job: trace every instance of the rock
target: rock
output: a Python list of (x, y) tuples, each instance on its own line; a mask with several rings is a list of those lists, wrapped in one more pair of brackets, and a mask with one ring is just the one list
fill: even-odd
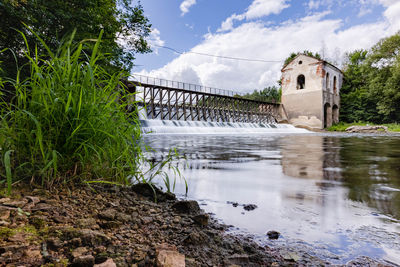
[(26, 199), (27, 199), (35, 205), (39, 203), (40, 202), (40, 198), (39, 197), (31, 196), (27, 196)]
[(231, 204), (233, 207), (237, 207), (239, 204), (240, 203), (229, 201), (227, 201), (227, 204)]
[(15, 200), (11, 200), (3, 202), (2, 204), (5, 206), (13, 207), (18, 208), (23, 208), (28, 202), (28, 201), (24, 199), (19, 201)]
[(124, 223), (128, 222), (132, 220), (132, 216), (128, 214), (122, 213), (117, 213), (116, 217), (115, 219)]
[(88, 227), (90, 228), (98, 223), (96, 221), (94, 218), (85, 218), (83, 219), (78, 219), (76, 222), (76, 224), (80, 227), (84, 228), (88, 228)]
[(82, 245), (91, 246), (105, 245), (103, 244), (109, 242), (109, 238), (104, 234), (102, 232), (90, 230), (88, 229), (84, 229), (77, 231), (77, 234), (80, 239), (81, 239), (82, 243)]
[(62, 247), (62, 244), (60, 239), (55, 237), (51, 237), (46, 240), (47, 246), (48, 248), (52, 250), (56, 250)]
[(8, 241), (17, 243), (21, 244), (26, 242), (26, 237), (24, 233), (22, 232), (18, 232), (13, 235), (9, 237), (8, 236)]
[(2, 220), (0, 220), (0, 226), (7, 227), (11, 224), (10, 223), (6, 221)]
[(110, 221), (114, 220), (115, 216), (116, 216), (117, 212), (115, 209), (109, 208), (111, 209), (108, 209), (99, 213), (99, 218), (101, 219), (110, 220)]
[(0, 198), (0, 204), (3, 204), (4, 202), (8, 202), (12, 199), (8, 198)]
[(95, 260), (93, 256), (91, 255), (87, 255), (85, 256), (80, 256), (76, 258), (74, 258), (72, 265), (74, 267), (90, 267), (94, 266)]
[(110, 258), (108, 259), (104, 262), (99, 264), (95, 264), (94, 267), (115, 267), (117, 266), (113, 260), (113, 259)]
[(292, 252), (287, 252), (287, 253), (283, 255), (283, 258), (288, 261), (292, 261), (295, 262), (299, 261), (300, 258), (296, 253)]
[(74, 249), (71, 254), (73, 254), (71, 255), (75, 258), (77, 258), (84, 255), (88, 252), (88, 249), (85, 247), (79, 247), (75, 249)]
[(24, 252), (24, 257), (28, 258), (32, 258), (39, 259), (39, 261), (42, 257), (40, 250), (33, 250), (29, 249), (25, 251)]
[(153, 218), (151, 217), (142, 217), (142, 223), (145, 224), (149, 224), (153, 222)]
[(197, 224), (201, 226), (206, 226), (208, 225), (210, 216), (207, 214), (199, 214), (192, 217), (192, 218), (196, 224)]
[(179, 201), (175, 203), (174, 203), (171, 208), (176, 212), (178, 213), (185, 214), (196, 214), (200, 212), (200, 208), (197, 202), (198, 201)]
[(106, 229), (111, 229), (120, 227), (122, 224), (121, 222), (117, 221), (107, 221), (105, 222), (100, 224), (101, 228)]
[(247, 204), (242, 207), (247, 211), (251, 211), (257, 208), (257, 205), (253, 204)]
[(43, 228), (46, 224), (46, 219), (47, 217), (43, 215), (34, 215), (29, 218), (30, 225), (31, 224), (36, 227), (35, 228), (39, 229)]
[(384, 132), (388, 132), (388, 127), (384, 126), (372, 126), (366, 125), (368, 126), (351, 126), (346, 129), (346, 132), (353, 133), (369, 133)]
[(267, 234), (268, 238), (271, 239), (278, 239), (280, 235), (280, 233), (276, 231), (268, 231)]
[(177, 251), (176, 247), (175, 246), (171, 246), (167, 244), (163, 244), (156, 248), (156, 257), (157, 261), (156, 263), (158, 267), (185, 267), (185, 256)]
[(247, 266), (249, 263), (249, 256), (245, 254), (241, 255), (242, 254), (235, 254), (228, 257), (228, 263), (232, 265)]
[(143, 196), (151, 198), (161, 202), (164, 202), (168, 200), (175, 200), (176, 198), (175, 194), (170, 193), (166, 193), (154, 185), (150, 186), (149, 184), (143, 183), (138, 183), (140, 184), (136, 184), (131, 187), (133, 191)]
[(44, 211), (54, 209), (54, 207), (46, 203), (40, 203), (36, 205), (32, 208), (32, 211)]
[(183, 242), (184, 244), (193, 245), (199, 245), (207, 243), (208, 239), (209, 239), (207, 235), (204, 233), (200, 231), (201, 232), (192, 232), (187, 236), (184, 238)]
[(1, 207), (0, 205), (0, 220), (8, 220), (10, 216), (10, 210), (7, 208), (5, 207)]

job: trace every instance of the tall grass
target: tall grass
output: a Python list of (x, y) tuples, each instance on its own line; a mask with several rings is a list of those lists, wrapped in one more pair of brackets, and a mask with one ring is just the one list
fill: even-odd
[[(19, 180), (38, 184), (48, 187), (61, 183), (96, 180), (122, 184), (129, 184), (129, 178), (140, 178), (139, 166), (143, 160), (140, 143), (141, 135), (137, 112), (127, 113), (126, 107), (136, 103), (128, 103), (127, 99), (132, 99), (132, 95), (127, 92), (121, 80), (127, 74), (123, 72), (109, 73), (97, 63), (108, 58), (99, 52), (102, 33), (97, 40), (85, 40), (73, 46), (73, 35), (67, 40), (63, 42), (57, 51), (51, 51), (39, 37), (38, 42), (48, 49), (46, 54), (40, 56), (36, 47), (27, 47), (25, 56), (30, 62), (22, 68), (30, 68), (30, 77), (21, 78), (21, 69), (13, 80), (0, 79), (0, 81), (15, 89), (13, 101), (7, 101), (3, 97), (0, 103), (0, 147), (2, 155), (0, 169), (1, 180), (6, 181), (8, 185)], [(89, 43), (93, 49), (91, 55), (85, 54), (85, 48)]]

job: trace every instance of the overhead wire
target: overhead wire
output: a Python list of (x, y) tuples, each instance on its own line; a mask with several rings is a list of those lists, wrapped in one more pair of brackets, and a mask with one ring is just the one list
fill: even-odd
[(197, 52), (193, 51), (181, 52), (173, 48), (165, 46), (155, 45), (154, 46), (161, 48), (167, 49), (179, 54), (183, 55), (184, 54), (195, 54), (199, 55), (225, 59), (236, 60), (252, 62), (272, 63), (279, 63), (283, 62), (281, 59), (280, 61), (274, 60), (254, 59), (235, 57), (225, 56), (215, 55), (204, 53)]

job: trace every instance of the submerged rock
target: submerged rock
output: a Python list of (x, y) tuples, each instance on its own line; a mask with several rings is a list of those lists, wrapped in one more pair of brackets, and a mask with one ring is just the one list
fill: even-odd
[(239, 203), (238, 202), (228, 201), (227, 200), (227, 204), (230, 204), (234, 207), (238, 207), (239, 205)]
[(271, 230), (273, 231), (268, 231), (267, 234), (268, 238), (271, 239), (278, 239), (280, 235), (280, 233), (276, 231), (275, 231)]
[(257, 205), (253, 204), (245, 204), (243, 208), (247, 211), (251, 211), (257, 208)]

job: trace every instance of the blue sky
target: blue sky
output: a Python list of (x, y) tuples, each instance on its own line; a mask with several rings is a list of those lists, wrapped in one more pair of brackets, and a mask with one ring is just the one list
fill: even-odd
[[(149, 40), (153, 47), (153, 53), (137, 56), (134, 72), (155, 77), (194, 83), (225, 89), (240, 91), (249, 91), (275, 84), (279, 78), (282, 61), (292, 52), (307, 50), (322, 53), (326, 59), (341, 65), (346, 52), (361, 48), (368, 49), (380, 39), (400, 31), (400, 0), (196, 0), (143, 0), (142, 4), (146, 15), (153, 25), (153, 31)], [(240, 58), (268, 60), (279, 62), (255, 62), (234, 60), (190, 54), (179, 55), (167, 49), (157, 47), (157, 45), (170, 47), (179, 51), (190, 51), (215, 55)]]

